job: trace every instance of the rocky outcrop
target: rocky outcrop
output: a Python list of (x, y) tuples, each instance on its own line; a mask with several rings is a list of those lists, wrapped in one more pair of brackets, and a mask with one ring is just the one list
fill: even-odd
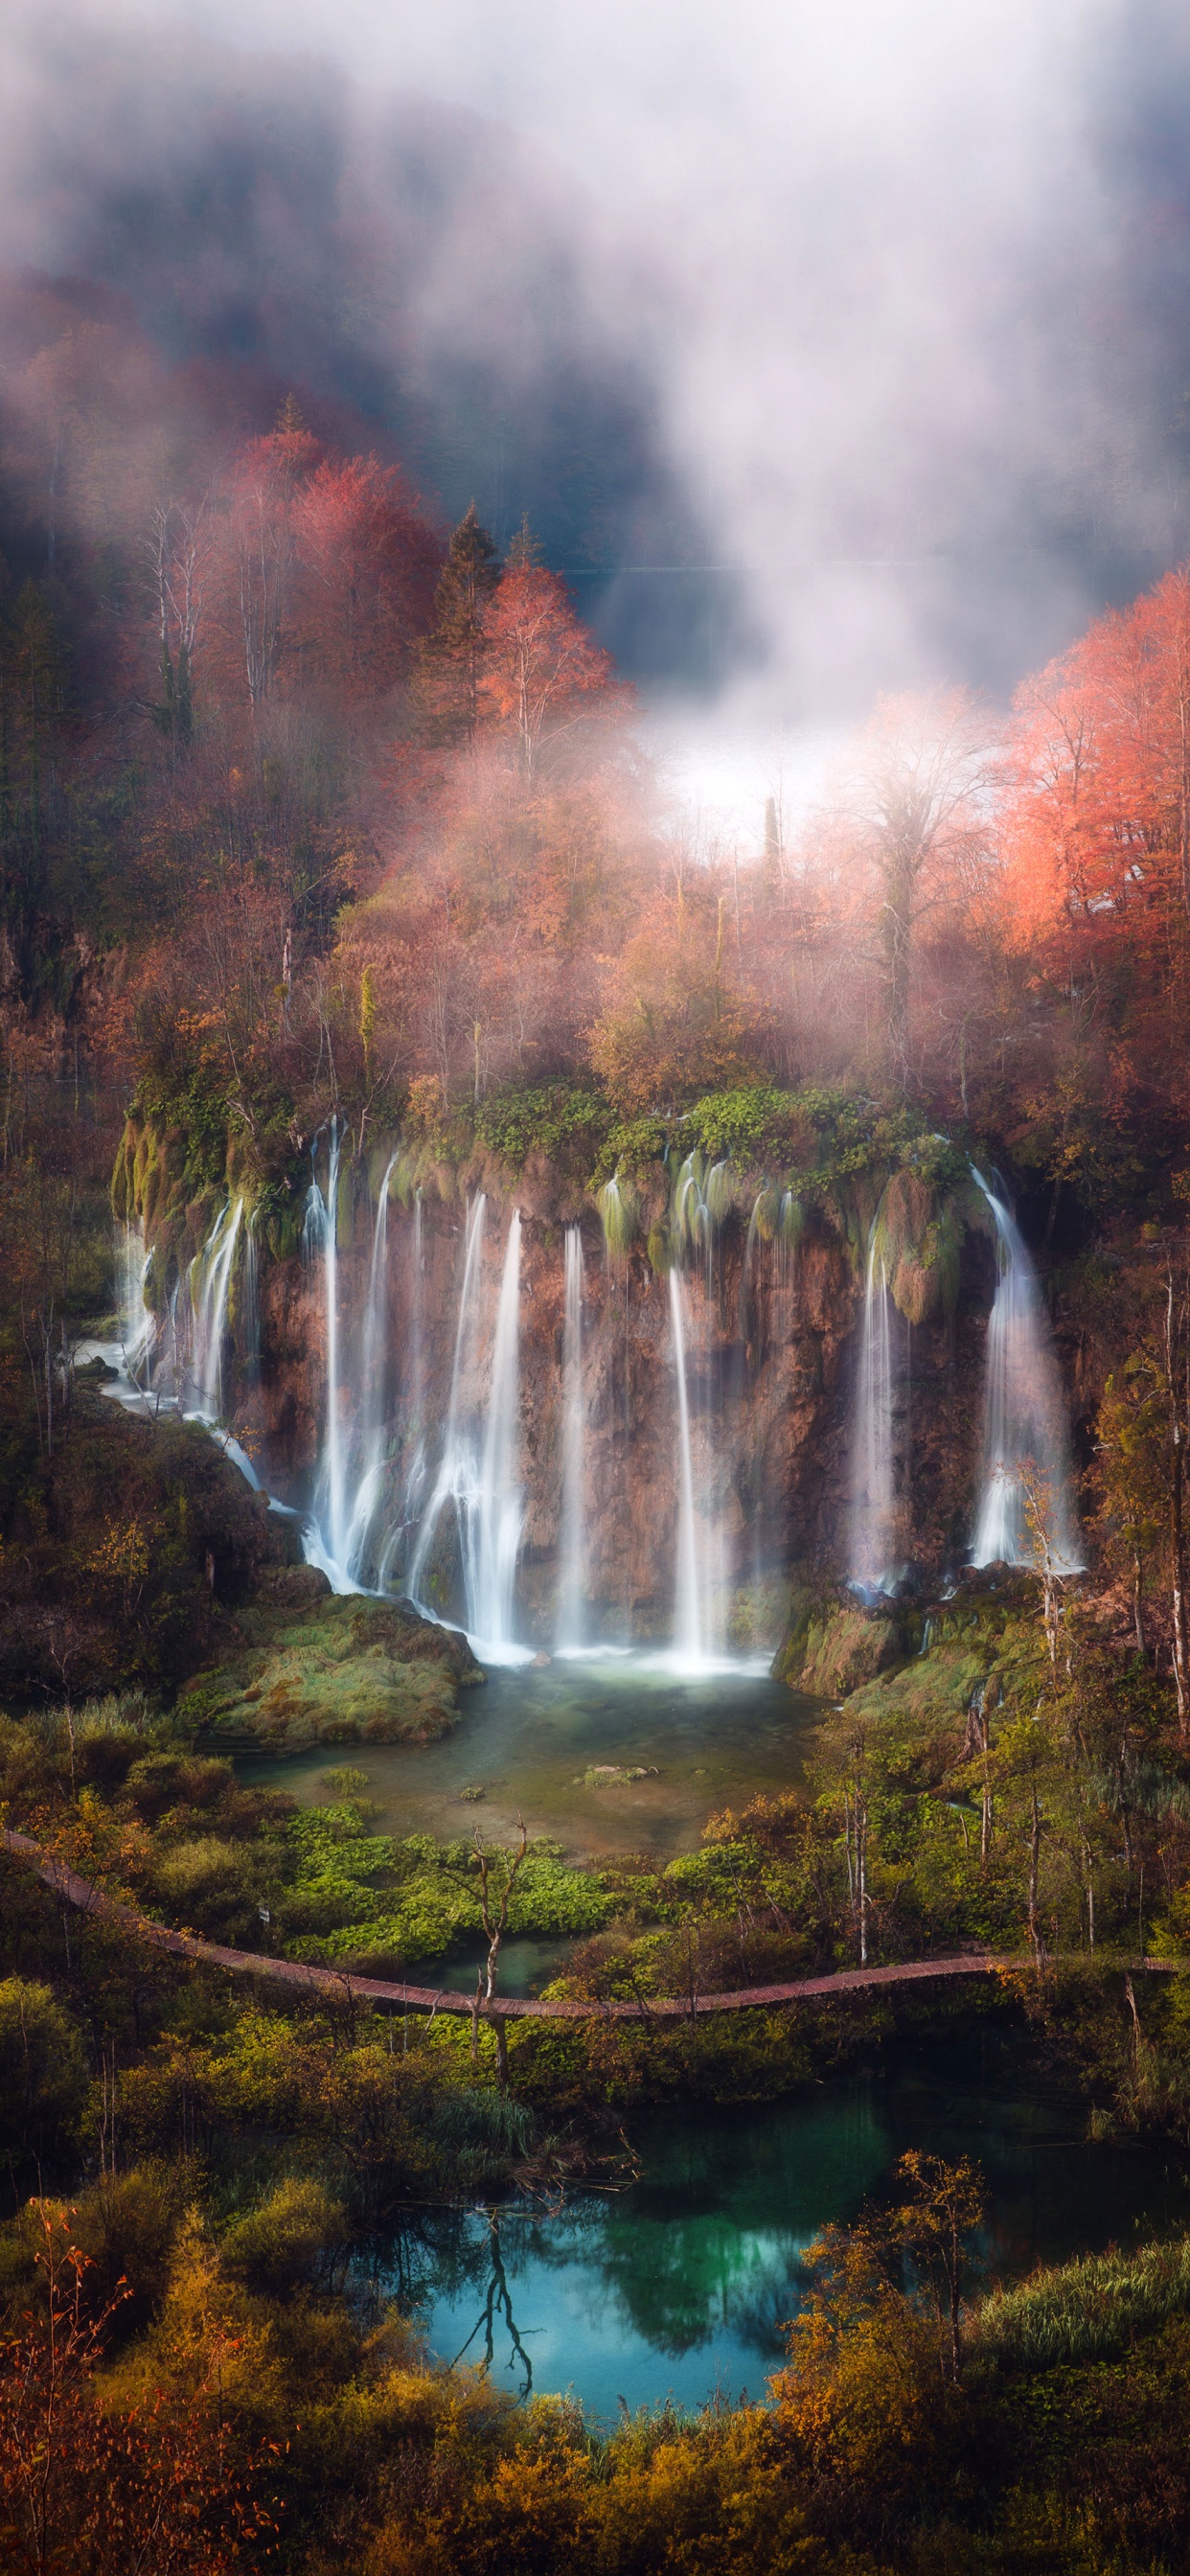
[(280, 1569), (238, 1614), (236, 1647), (186, 1685), (179, 1697), (179, 1712), (223, 1745), (250, 1743), (278, 1751), (293, 1751), (311, 1743), (427, 1742), (447, 1731), (456, 1719), (459, 1689), (484, 1679), (465, 1639), (397, 1606), (361, 1597), (335, 1598), (317, 1569)]

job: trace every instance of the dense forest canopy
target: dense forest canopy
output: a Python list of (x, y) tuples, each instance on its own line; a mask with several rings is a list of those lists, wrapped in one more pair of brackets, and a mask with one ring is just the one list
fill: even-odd
[(826, 1084), (920, 1104), (939, 1125), (980, 1137), (1089, 1219), (1126, 1197), (1159, 1219), (1185, 1116), (1181, 1005), (1190, 923), (1190, 580), (1179, 570), (1022, 685), (1007, 713), (958, 694), (880, 705), (810, 812), (768, 825), (763, 860), (697, 851), (642, 742), (631, 699), (526, 528), (501, 557), (472, 506), (452, 535), (352, 418), (215, 365), (167, 367), (116, 298), (26, 282), (4, 295), (2, 849), (5, 1154), (18, 1157), (66, 1067), (113, 1111), (128, 1102), (199, 1139), (213, 1179), (232, 1151), (277, 1184), (332, 1108), (364, 1132), (427, 1120), (460, 1135), (505, 1094), (570, 1083), (624, 1123), (741, 1083)]

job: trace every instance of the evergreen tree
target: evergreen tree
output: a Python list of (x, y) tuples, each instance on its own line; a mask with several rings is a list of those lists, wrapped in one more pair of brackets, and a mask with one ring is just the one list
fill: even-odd
[(435, 596), (435, 625), (419, 651), (415, 680), (415, 694), (427, 740), (440, 743), (473, 738), (477, 721), (480, 683), (486, 658), (486, 613), (500, 579), (499, 550), (479, 521), (474, 501), (451, 537)]
[(537, 566), (541, 559), (541, 548), (539, 542), (532, 532), (527, 514), (524, 514), (520, 528), (510, 544), (507, 555), (506, 570), (526, 570)]

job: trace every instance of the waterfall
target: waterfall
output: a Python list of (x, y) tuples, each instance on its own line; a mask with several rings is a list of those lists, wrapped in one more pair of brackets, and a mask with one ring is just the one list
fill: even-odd
[(397, 1158), (394, 1152), (383, 1175), (376, 1214), (361, 1346), (360, 1397), (357, 1431), (345, 1473), (347, 1526), (342, 1540), (341, 1561), (350, 1581), (358, 1581), (367, 1570), (367, 1544), (382, 1491), (387, 1414), (388, 1338), (387, 1218), (391, 1175)]
[(801, 1203), (789, 1189), (781, 1190), (778, 1206), (774, 1246), (774, 1282), (773, 1313), (770, 1324), (770, 1337), (775, 1344), (783, 1347), (793, 1335), (798, 1245), (801, 1237), (803, 1218)]
[(242, 1300), (241, 1340), (245, 1372), (254, 1383), (259, 1380), (261, 1347), (259, 1272), (259, 1250), (256, 1213), (255, 1208), (249, 1212), (245, 1233), (241, 1288)]
[[(473, 1389), (479, 1331), (486, 1197), (481, 1192), (469, 1209), (464, 1240), (464, 1260), (454, 1344), (446, 1426), (437, 1477), (418, 1532), (409, 1569), (408, 1586), (412, 1598), (420, 1603), (430, 1552), (445, 1505), (454, 1503), (461, 1524), (465, 1498), (475, 1490), (478, 1474)], [(440, 1615), (440, 1609), (429, 1603), (430, 1615)]]
[(409, 1420), (414, 1442), (412, 1457), (405, 1474), (403, 1508), (406, 1525), (412, 1521), (418, 1509), (425, 1478), (426, 1453), (425, 1448), (426, 1378), (424, 1247), (423, 1207), (420, 1190), (415, 1193), (412, 1235), (409, 1311), (409, 1381), (410, 1387)]
[(767, 1187), (759, 1192), (754, 1202), (747, 1230), (741, 1276), (740, 1299), (740, 1323), (741, 1337), (746, 1346), (751, 1346), (754, 1366), (759, 1363), (763, 1338), (763, 1320), (757, 1276), (757, 1245), (765, 1240), (764, 1219), (772, 1195)]
[(976, 1171), (973, 1175), (990, 1208), (996, 1227), (999, 1279), (987, 1331), (984, 1444), (981, 1492), (971, 1562), (981, 1568), (999, 1562), (1015, 1565), (1035, 1564), (1038, 1550), (1027, 1507), (1026, 1483), (1032, 1481), (1055, 1572), (1079, 1571), (1083, 1563), (1072, 1500), (1064, 1398), (1033, 1263), (1010, 1210)]
[(677, 1395), (678, 1447), (678, 1513), (674, 1645), (682, 1661), (701, 1662), (704, 1650), (701, 1626), (689, 1399), (687, 1386), (685, 1292), (681, 1274), (676, 1264), (669, 1271), (673, 1362)]
[(564, 1649), (576, 1649), (584, 1643), (585, 1581), (585, 1415), (582, 1364), (583, 1251), (578, 1224), (567, 1227), (565, 1235), (564, 1312), (562, 1368), (562, 1479), (560, 1529), (560, 1574), (558, 1600), (558, 1643)]
[(147, 1382), (157, 1336), (157, 1322), (143, 1295), (150, 1261), (145, 1249), (143, 1225), (133, 1224), (116, 1227), (116, 1265), (118, 1308), (118, 1333), (124, 1371), (130, 1380), (137, 1382), (143, 1374)]
[(679, 1169), (674, 1192), (673, 1212), (674, 1228), (679, 1247), (689, 1243), (692, 1248), (699, 1248), (709, 1254), (711, 1231), (708, 1205), (702, 1188), (702, 1163), (700, 1154), (693, 1152), (685, 1158)]
[(489, 1649), (513, 1644), (513, 1599), (524, 1514), (524, 1498), (520, 1480), (519, 1362), (520, 1216), (517, 1210), (511, 1220), (497, 1312), (490, 1391), (478, 1489), (473, 1509), (467, 1514), (468, 1602), (470, 1625)]
[(884, 1262), (877, 1257), (874, 1225), (869, 1246), (853, 1447), (850, 1580), (863, 1593), (892, 1590), (898, 1571), (893, 1562), (894, 1531), (892, 1385), (890, 1294)]
[(196, 1411), (203, 1420), (216, 1421), (223, 1412), (223, 1350), (231, 1276), (243, 1210), (243, 1199), (239, 1198), (221, 1210), (202, 1249), (191, 1266), (189, 1281), (193, 1322), (192, 1375)]
[(333, 1118), (325, 1200), (314, 1171), (306, 1205), (303, 1239), (307, 1257), (313, 1260), (321, 1254), (326, 1338), (326, 1429), (316, 1495), (316, 1515), (325, 1552), (341, 1585), (345, 1575), (344, 1526), (344, 1478), (340, 1388), (340, 1349), (337, 1266), (338, 1206), (341, 1136), (338, 1120)]
[(408, 1590), (412, 1577), (406, 1558), (410, 1532), (416, 1529), (421, 1515), (426, 1475), (425, 1409), (426, 1403), (426, 1362), (424, 1308), (424, 1238), (421, 1190), (415, 1193), (408, 1259), (409, 1271), (406, 1392), (399, 1513), (390, 1524), (379, 1561), (378, 1585), (381, 1592), (391, 1587), (400, 1569), (402, 1573), (402, 1589)]

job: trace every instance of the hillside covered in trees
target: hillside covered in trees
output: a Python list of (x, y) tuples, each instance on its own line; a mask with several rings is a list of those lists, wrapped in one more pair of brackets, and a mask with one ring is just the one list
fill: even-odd
[[(1110, 614), (999, 710), (958, 694), (880, 705), (796, 814), (773, 791), (750, 850), (707, 845), (682, 818), (636, 705), (526, 526), (502, 554), (472, 507), (452, 529), (355, 413), (219, 360), (169, 365), (116, 296), (24, 279), (0, 296), (0, 1681), (0, 1822), (46, 1855), (49, 1882), (6, 1852), (1, 1920), (0, 2534), (37, 2576), (267, 2567), (652, 2574), (1174, 2570), (1188, 2533), (1186, 2247), (1116, 2250), (1003, 2290), (979, 2281), (980, 2182), (969, 2161), (920, 2158), (809, 2257), (803, 2305), (766, 2403), (592, 2428), (562, 2399), (514, 2408), (481, 2372), (432, 2366), (391, 2283), (432, 2212), (513, 2196), (546, 2212), (577, 2187), (626, 2188), (639, 2118), (661, 2106), (769, 2101), (886, 2054), (914, 2028), (1011, 2028), (1066, 2086), (1092, 2139), (1157, 2140), (1180, 2172), (1189, 2154), (1190, 2048), (1180, 1975), (1145, 1981), (1137, 1954), (1178, 1967), (1190, 1942), (1184, 1450), (1190, 1431), (1190, 569)], [(318, 1139), (371, 1211), (375, 1154), (453, 1218), (478, 1191), (525, 1204), (544, 1242), (598, 1207), (608, 1270), (644, 1298), (706, 1244), (716, 1171), (744, 1265), (755, 1236), (802, 1259), (818, 1344), (838, 1363), (878, 1220), (898, 1312), (949, 1361), (977, 1338), (961, 1292), (970, 1160), (1002, 1172), (1032, 1247), (1071, 1402), (1086, 1569), (1054, 1567), (1036, 1507), (1032, 1562), (941, 1585), (954, 1522), (941, 1468), (919, 1593), (862, 1602), (829, 1557), (780, 1566), (780, 1682), (812, 1706), (798, 1783), (708, 1811), (696, 1849), (581, 1857), (522, 1827), (521, 1849), (378, 1826), (365, 1773), (339, 1763), (305, 1802), (236, 1768), (243, 1751), (437, 1744), (479, 1681), (467, 1643), (396, 1601), (340, 1596), (199, 1425), (122, 1415), (77, 1346), (117, 1308), (112, 1219), (142, 1228), (149, 1298), (163, 1315), (234, 1194), (252, 1204), (286, 1324)], [(401, 2027), (354, 1988), (493, 1933), (568, 1945), (551, 1991), (591, 2015), (503, 2027), (493, 1975), (484, 2015)], [(753, 2005), (750, 1986), (992, 1947), (1019, 1962), (973, 2002)], [(341, 1997), (283, 1992), (137, 1937), (139, 1919), (336, 1970)], [(119, 1901), (119, 1918), (58, 1902), (56, 1858)], [(594, 1799), (647, 1777), (604, 1763), (570, 1786)], [(553, 1368), (566, 1327), (550, 1289), (537, 1342)], [(684, 1994), (691, 2014), (661, 2027), (649, 2005)], [(695, 2007), (731, 1988), (730, 2029)], [(739, 1289), (744, 1357), (763, 1336)]]

